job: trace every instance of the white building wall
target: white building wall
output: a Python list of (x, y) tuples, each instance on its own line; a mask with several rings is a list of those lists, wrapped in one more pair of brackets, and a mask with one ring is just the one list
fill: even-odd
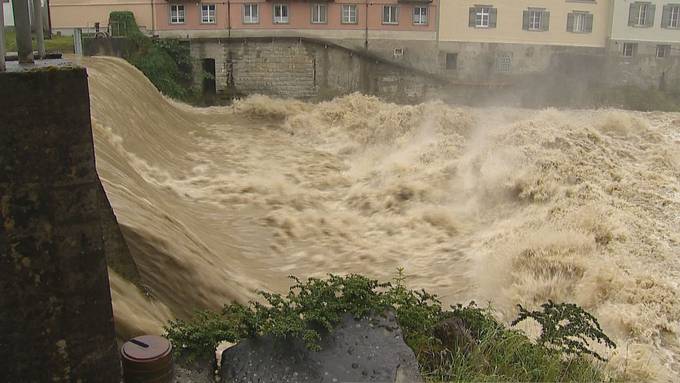
[[(676, 29), (662, 28), (662, 18), (664, 5), (674, 4), (680, 6), (680, 0), (646, 0), (642, 1), (636, 0), (613, 0), (613, 14), (611, 36), (611, 40), (668, 43), (680, 43), (680, 28)], [(640, 3), (647, 3), (655, 5), (654, 20), (652, 25), (648, 27), (628, 26), (631, 3)]]

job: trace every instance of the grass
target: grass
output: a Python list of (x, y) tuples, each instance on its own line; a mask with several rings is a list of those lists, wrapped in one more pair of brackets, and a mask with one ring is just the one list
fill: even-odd
[(532, 341), (521, 331), (507, 327), (496, 320), (490, 308), (479, 308), (473, 303), (443, 308), (435, 295), (405, 288), (403, 270), (399, 271), (393, 282), (383, 283), (358, 275), (339, 276), (331, 275), (325, 279), (310, 278), (306, 282), (293, 277), (295, 282), (286, 295), (261, 292), (264, 303), (252, 302), (248, 305), (228, 304), (219, 312), (202, 310), (189, 320), (173, 320), (164, 328), (179, 357), (185, 360), (208, 360), (213, 357), (216, 345), (222, 341), (237, 342), (242, 339), (255, 336), (272, 335), (278, 338), (296, 337), (304, 340), (311, 350), (319, 349), (319, 341), (324, 334), (338, 324), (342, 315), (349, 313), (357, 317), (377, 315), (388, 310), (394, 312), (407, 344), (414, 351), (424, 378), (432, 382), (465, 381), (485, 382), (518, 381), (590, 382), (611, 379), (603, 373), (605, 362), (597, 360), (589, 350), (574, 346), (581, 343), (586, 348), (593, 342), (609, 341), (609, 347), (616, 347), (600, 330), (596, 319), (576, 305), (548, 303), (542, 306), (543, 311), (523, 311), (517, 321), (528, 319), (535, 320), (542, 325), (543, 332), (538, 342)]
[[(72, 53), (74, 52), (72, 36), (54, 36), (50, 39), (45, 39), (45, 48), (47, 53), (55, 52), (68, 53)], [(6, 52), (16, 52), (16, 34), (13, 27), (5, 27), (5, 42)], [(34, 50), (37, 50), (37, 44), (34, 37), (33, 39), (33, 46)]]

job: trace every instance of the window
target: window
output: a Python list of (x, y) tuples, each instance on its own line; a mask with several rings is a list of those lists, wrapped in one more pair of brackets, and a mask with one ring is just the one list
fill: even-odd
[(511, 70), (512, 59), (512, 55), (508, 53), (502, 53), (496, 56), (496, 71), (498, 72), (505, 73), (509, 73)]
[(185, 21), (185, 12), (184, 5), (179, 5), (175, 4), (170, 6), (170, 23), (173, 24), (183, 24)]
[(273, 7), (273, 22), (276, 24), (285, 24), (289, 22), (288, 5), (286, 4), (274, 4)]
[(669, 45), (657, 45), (656, 48), (656, 57), (659, 58), (664, 58), (669, 56), (670, 54), (671, 46)]
[(634, 56), (637, 45), (636, 43), (624, 43), (623, 45), (623, 49), (622, 53), (624, 57), (632, 57)]
[(458, 53), (446, 53), (446, 69), (449, 70), (457, 70), (457, 61)]
[(201, 7), (201, 23), (206, 24), (214, 24), (216, 21), (216, 5), (214, 4), (202, 4)]
[(567, 32), (582, 33), (592, 33), (593, 19), (593, 15), (589, 13), (585, 12), (580, 12), (576, 11), (568, 14), (567, 27)]
[(495, 28), (496, 26), (497, 12), (496, 8), (489, 6), (478, 6), (469, 8), (469, 27), (480, 28)]
[(416, 25), (427, 25), (428, 23), (428, 8), (426, 7), (419, 7), (417, 6), (413, 8), (413, 24)]
[(673, 28), (677, 28), (680, 27), (680, 6), (674, 6), (670, 8), (670, 14), (669, 27)]
[(647, 2), (634, 2), (630, 4), (629, 13), (629, 20), (628, 25), (638, 27), (652, 27), (654, 23), (655, 5)]
[(311, 22), (314, 24), (322, 24), (327, 23), (327, 5), (323, 4), (313, 4), (311, 7)]
[(356, 24), (357, 22), (357, 7), (356, 5), (348, 4), (342, 5), (342, 17), (341, 22), (344, 24)]
[(671, 4), (664, 6), (663, 10), (662, 19), (662, 27), (667, 28), (671, 28), (676, 29), (680, 28), (680, 4)]
[(398, 24), (398, 6), (390, 5), (385, 5), (383, 8), (383, 24)]
[(490, 8), (482, 7), (483, 8), (479, 8), (476, 14), (476, 27), (480, 27), (484, 28), (489, 27), (490, 15)]
[(524, 11), (523, 16), (523, 29), (530, 31), (547, 31), (549, 28), (549, 13), (544, 9), (531, 9)]
[(243, 4), (243, 24), (255, 24), (259, 23), (259, 13), (258, 4)]

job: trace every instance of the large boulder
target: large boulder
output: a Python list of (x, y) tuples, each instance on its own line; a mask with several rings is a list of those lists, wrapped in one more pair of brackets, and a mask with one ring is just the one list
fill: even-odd
[(392, 313), (385, 317), (379, 315), (369, 319), (356, 320), (350, 315), (344, 316), (338, 327), (322, 338), (320, 351), (309, 351), (299, 339), (278, 339), (268, 336), (245, 340), (225, 351), (222, 355), (220, 375), (223, 382), (403, 382), (422, 382), (413, 351), (404, 343), (401, 331)]

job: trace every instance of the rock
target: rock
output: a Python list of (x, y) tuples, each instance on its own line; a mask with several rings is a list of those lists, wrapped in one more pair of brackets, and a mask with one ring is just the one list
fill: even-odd
[(376, 316), (370, 319), (355, 320), (351, 315), (344, 316), (338, 327), (321, 339), (322, 351), (309, 351), (299, 339), (278, 339), (268, 336), (245, 340), (223, 352), (220, 375), (223, 382), (396, 382), (422, 382), (414, 352), (404, 343), (401, 331), (393, 315), (388, 313), (387, 317)]
[(216, 371), (215, 360), (205, 360), (189, 361), (183, 358), (177, 358), (175, 362), (174, 379), (174, 383), (215, 383)]
[(438, 323), (435, 327), (434, 334), (442, 343), (445, 347), (451, 350), (455, 350), (457, 349), (467, 353), (473, 350), (476, 345), (476, 340), (465, 324), (464, 321), (458, 318), (449, 318)]

